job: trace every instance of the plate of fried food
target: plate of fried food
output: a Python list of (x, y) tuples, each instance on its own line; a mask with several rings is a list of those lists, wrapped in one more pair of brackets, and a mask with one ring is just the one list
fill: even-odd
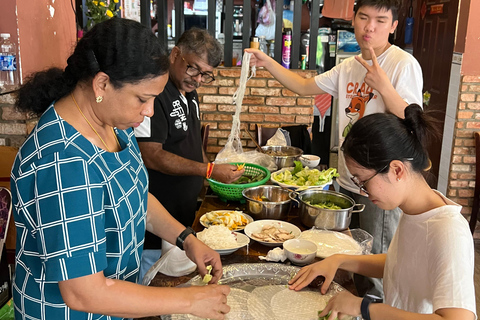
[(228, 210), (217, 210), (215, 211), (207, 212), (200, 217), (200, 224), (206, 228), (207, 228), (213, 225), (221, 225), (225, 226), (231, 230), (236, 231), (243, 230), (249, 223), (253, 222), (253, 218), (247, 214), (243, 213), (242, 211)]
[(247, 236), (251, 239), (256, 241), (266, 246), (274, 247), (283, 245), (284, 242), (288, 240), (297, 238), (301, 235), (301, 230), (296, 226), (290, 223), (284, 221), (264, 219), (255, 221), (247, 225), (244, 231)]

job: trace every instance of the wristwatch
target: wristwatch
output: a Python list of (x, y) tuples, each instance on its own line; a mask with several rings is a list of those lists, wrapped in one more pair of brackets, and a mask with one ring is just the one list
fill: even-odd
[(367, 294), (366, 294), (362, 300), (361, 305), (361, 314), (363, 319), (366, 320), (371, 320), (369, 311), (369, 307), (371, 303), (381, 303), (383, 300), (380, 298), (373, 295)]
[(183, 250), (184, 250), (183, 245), (188, 235), (192, 234), (196, 237), (196, 233), (191, 227), (187, 227), (185, 230), (180, 233), (176, 240), (176, 246)]

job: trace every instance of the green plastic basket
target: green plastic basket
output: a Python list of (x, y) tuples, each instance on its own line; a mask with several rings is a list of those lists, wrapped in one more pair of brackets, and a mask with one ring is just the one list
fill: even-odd
[[(269, 180), (271, 175), (269, 170), (261, 166), (255, 164), (249, 163), (245, 163), (245, 174), (254, 176), (264, 172), (265, 176), (262, 180), (256, 182), (244, 184), (228, 184), (222, 183), (212, 179), (207, 179), (212, 190), (223, 201), (229, 201), (227, 200), (245, 202), (242, 192), (244, 189), (261, 185), (265, 184)], [(230, 163), (236, 165), (241, 165), (244, 163)]]

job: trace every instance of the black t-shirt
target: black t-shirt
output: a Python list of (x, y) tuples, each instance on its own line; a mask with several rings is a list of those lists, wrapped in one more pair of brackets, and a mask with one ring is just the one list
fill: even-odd
[[(184, 158), (196, 161), (203, 162), (200, 116), (197, 91), (190, 92), (183, 96), (170, 79), (163, 92), (155, 98), (154, 107), (154, 115), (150, 118), (146, 118), (142, 125), (135, 129), (135, 134), (139, 142), (155, 142), (162, 143), (163, 149)], [(176, 219), (186, 226), (191, 226), (194, 220), (198, 195), (201, 190), (204, 178), (200, 176), (175, 176), (164, 174), (158, 171), (147, 168), (149, 175), (149, 190)], [(144, 249), (157, 249), (161, 247), (160, 239), (147, 231), (144, 245)]]

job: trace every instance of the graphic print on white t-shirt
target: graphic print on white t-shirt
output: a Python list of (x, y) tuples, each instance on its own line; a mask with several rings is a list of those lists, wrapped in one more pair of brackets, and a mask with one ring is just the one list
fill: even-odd
[[(346, 137), (354, 123), (363, 117), (365, 112), (367, 103), (374, 97), (373, 89), (369, 87), (363, 82), (361, 89), (356, 90), (356, 95), (352, 95), (350, 103), (345, 110), (346, 115), (349, 119), (348, 123), (343, 130), (342, 136)], [(350, 84), (347, 87), (347, 96), (351, 94), (348, 91)], [(355, 86), (355, 90), (358, 86), (358, 82)], [(366, 88), (368, 93), (364, 94)]]

